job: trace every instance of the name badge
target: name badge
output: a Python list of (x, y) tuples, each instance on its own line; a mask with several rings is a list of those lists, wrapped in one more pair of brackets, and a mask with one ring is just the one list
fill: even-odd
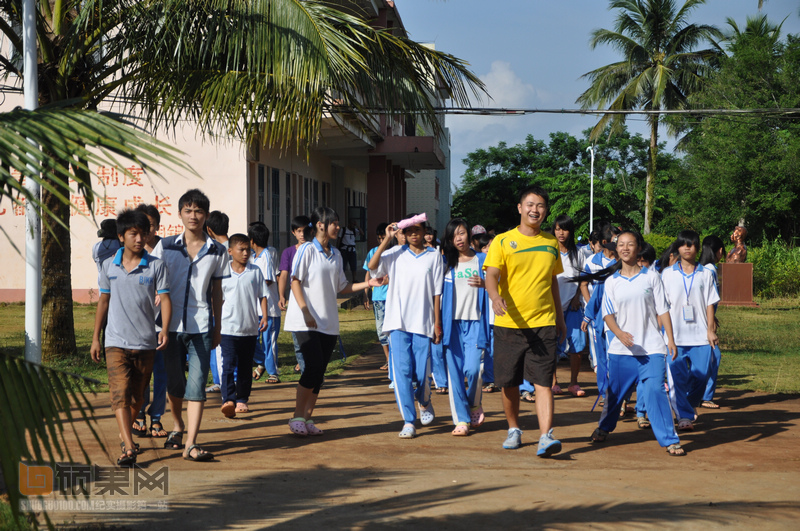
[(694, 310), (692, 306), (690, 305), (686, 305), (682, 307), (683, 315), (683, 320), (686, 322), (694, 322), (695, 319), (694, 314)]

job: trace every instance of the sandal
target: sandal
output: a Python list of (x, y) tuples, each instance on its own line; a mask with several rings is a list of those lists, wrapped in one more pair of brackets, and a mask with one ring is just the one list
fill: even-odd
[(323, 430), (316, 427), (313, 420), (306, 420), (305, 424), (306, 429), (309, 436), (320, 436), (324, 434)]
[(266, 371), (266, 368), (262, 365), (257, 365), (253, 370), (252, 376), (254, 381), (255, 380), (259, 380), (263, 375)]
[(702, 402), (700, 407), (711, 409), (719, 409), (720, 407), (719, 405), (712, 401), (708, 400), (709, 401), (704, 401)]
[(293, 370), (293, 371), (295, 374), (299, 374), (301, 373), (301, 369), (299, 365), (300, 364), (296, 364), (296, 365)]
[(247, 413), (250, 411), (248, 406), (246, 403), (242, 402), (237, 402), (236, 404), (235, 413)]
[(637, 422), (638, 428), (643, 429), (647, 429), (651, 428), (651, 424), (647, 418), (643, 417), (637, 417)]
[(453, 436), (463, 437), (469, 435), (469, 426), (465, 423), (458, 423), (454, 430), (452, 432)]
[(557, 384), (554, 384), (551, 388), (552, 394), (555, 395), (560, 395), (564, 394), (564, 392), (561, 387)]
[(144, 419), (137, 419), (133, 422), (132, 429), (132, 433), (139, 437), (145, 437), (149, 436), (148, 429), (147, 431), (146, 423)]
[(386, 364), (382, 365), (379, 370), (386, 371), (387, 371), (389, 367), (387, 362)]
[[(140, 445), (138, 443), (134, 443), (134, 453), (139, 454), (141, 453)], [(123, 452), (127, 452), (126, 451), (124, 442), (120, 442), (120, 447)]]
[(151, 437), (156, 438), (160, 438), (167, 437), (168, 434), (160, 421), (151, 421), (150, 432)]
[[(198, 445), (194, 444), (189, 447), (183, 457), (184, 460), (194, 461), (199, 462), (212, 460), (214, 458), (213, 454), (204, 450)], [(191, 452), (196, 449), (196, 456), (192, 457)]]
[(297, 417), (289, 420), (289, 427), (291, 432), (297, 435), (302, 436), (307, 436), (309, 433), (306, 424), (305, 419), (301, 417)]
[(535, 395), (532, 393), (528, 391), (524, 391), (521, 396), (521, 400), (530, 403), (535, 403)]
[(279, 379), (278, 375), (269, 375), (269, 377), (264, 381), (268, 384), (276, 384), (281, 383), (280, 379)]
[(493, 383), (488, 383), (483, 387), (482, 392), (485, 393), (492, 393), (497, 391), (498, 390), (497, 386)]
[(448, 388), (446, 387), (440, 387), (436, 389), (436, 394), (445, 395), (443, 394), (448, 394)]
[(137, 455), (135, 451), (125, 449), (124, 443), (122, 443), (122, 447), (123, 455), (119, 457), (116, 463), (118, 467), (133, 467), (136, 463), (137, 459)]
[(184, 446), (182, 442), (182, 438), (183, 432), (179, 431), (170, 432), (164, 444), (164, 448), (169, 449), (176, 450), (183, 449)]
[(626, 400), (623, 400), (621, 406), (619, 414), (619, 419), (625, 418), (626, 415), (628, 411), (628, 407), (627, 402)]
[(678, 428), (676, 428), (680, 431), (693, 431), (694, 429), (692, 421), (691, 421), (687, 419), (681, 419), (678, 424)]
[(671, 444), (673, 445), (668, 446), (666, 450), (671, 456), (685, 456), (686, 454), (685, 450), (682, 448), (680, 444)]
[(578, 397), (582, 397), (586, 395), (585, 391), (581, 389), (581, 387), (577, 384), (575, 384), (568, 387), (568, 392), (573, 396)]
[(594, 430), (591, 436), (591, 442), (596, 443), (604, 443), (606, 440), (609, 433), (599, 428)]
[(234, 418), (236, 415), (236, 404), (232, 401), (226, 401), (221, 407), (221, 411), (223, 415), (227, 418)]

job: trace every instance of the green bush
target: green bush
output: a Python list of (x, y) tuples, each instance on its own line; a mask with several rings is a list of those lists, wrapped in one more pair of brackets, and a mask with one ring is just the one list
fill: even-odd
[(644, 240), (655, 248), (656, 256), (658, 257), (676, 240), (675, 236), (671, 236), (659, 234), (651, 233), (643, 236)]
[(800, 248), (789, 247), (785, 242), (778, 240), (765, 241), (760, 248), (748, 248), (747, 260), (753, 263), (754, 268), (753, 279), (754, 295), (768, 298), (797, 296), (800, 292)]

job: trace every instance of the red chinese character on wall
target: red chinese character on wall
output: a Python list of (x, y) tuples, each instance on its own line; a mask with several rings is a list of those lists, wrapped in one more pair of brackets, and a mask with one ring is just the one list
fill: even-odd
[(178, 235), (183, 233), (184, 229), (185, 228), (181, 225), (168, 225), (166, 228), (165, 232), (165, 236), (173, 236)]
[(97, 204), (96, 213), (97, 216), (110, 217), (116, 217), (116, 205), (117, 197), (104, 197), (106, 198), (99, 199)]
[(157, 194), (155, 197), (155, 206), (161, 214), (172, 215), (168, 209), (172, 207), (169, 196), (165, 196), (161, 197)]
[(15, 203), (13, 207), (13, 211), (15, 216), (24, 216), (25, 214), (25, 198), (20, 198), (19, 203)]
[(119, 177), (117, 169), (113, 167), (109, 168), (104, 166), (99, 166), (96, 173), (98, 178), (99, 183), (108, 186), (119, 186)]
[(80, 214), (85, 216), (89, 216), (91, 212), (90, 211), (88, 204), (84, 196), (80, 195), (73, 194), (69, 197), (72, 204), (71, 211), (71, 215), (74, 216)]
[(135, 186), (144, 187), (142, 180), (144, 176), (144, 171), (142, 167), (136, 166), (131, 166), (125, 169), (130, 173), (128, 174), (124, 174), (124, 179), (123, 186)]
[(134, 209), (144, 202), (141, 196), (133, 196), (133, 198), (131, 199), (126, 199), (124, 203), (126, 209)]

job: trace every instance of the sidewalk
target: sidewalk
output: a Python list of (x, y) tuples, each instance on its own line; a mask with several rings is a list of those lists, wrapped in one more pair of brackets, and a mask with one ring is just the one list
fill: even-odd
[[(328, 379), (321, 393), (314, 420), (326, 435), (303, 439), (289, 434), (287, 422), (294, 408), (295, 383), (268, 385), (255, 381), (250, 413), (228, 420), (219, 413), (220, 395), (210, 395), (198, 442), (217, 457), (212, 463), (196, 463), (182, 460), (180, 452), (162, 449), (164, 439), (138, 438), (143, 450), (138, 463), (150, 474), (169, 466), (169, 492), (142, 493), (139, 499), (168, 501), (168, 511), (50, 513), (54, 522), (102, 523), (133, 529), (194, 529), (329, 528), (362, 529), (380, 527), (468, 528), (679, 527), (685, 530), (718, 527), (773, 529), (795, 529), (800, 515), (800, 400), (794, 397), (719, 390), (720, 410), (701, 410), (695, 432), (680, 436), (689, 455), (682, 458), (670, 457), (656, 442), (650, 430), (638, 430), (634, 419), (626, 418), (603, 446), (588, 443), (600, 413), (589, 411), (596, 398), (592, 372), (581, 372), (581, 383), (588, 391), (586, 398), (556, 397), (555, 435), (563, 442), (563, 452), (548, 460), (535, 457), (538, 433), (533, 404), (522, 404), (523, 448), (512, 452), (501, 448), (506, 432), (499, 393), (484, 395), (487, 422), (466, 439), (450, 436), (449, 395), (433, 395), (437, 418), (431, 426), (418, 429), (417, 439), (401, 440), (396, 436), (403, 424), (384, 373), (378, 369), (384, 358), (378, 345), (339, 376)], [(94, 399), (103, 441), (114, 459), (118, 453), (118, 436), (106, 393)], [(108, 467), (112, 463), (88, 435), (82, 438), (96, 464)], [(559, 365), (559, 380), (568, 382), (568, 368)], [(168, 413), (164, 424), (168, 431), (173, 426)]]

